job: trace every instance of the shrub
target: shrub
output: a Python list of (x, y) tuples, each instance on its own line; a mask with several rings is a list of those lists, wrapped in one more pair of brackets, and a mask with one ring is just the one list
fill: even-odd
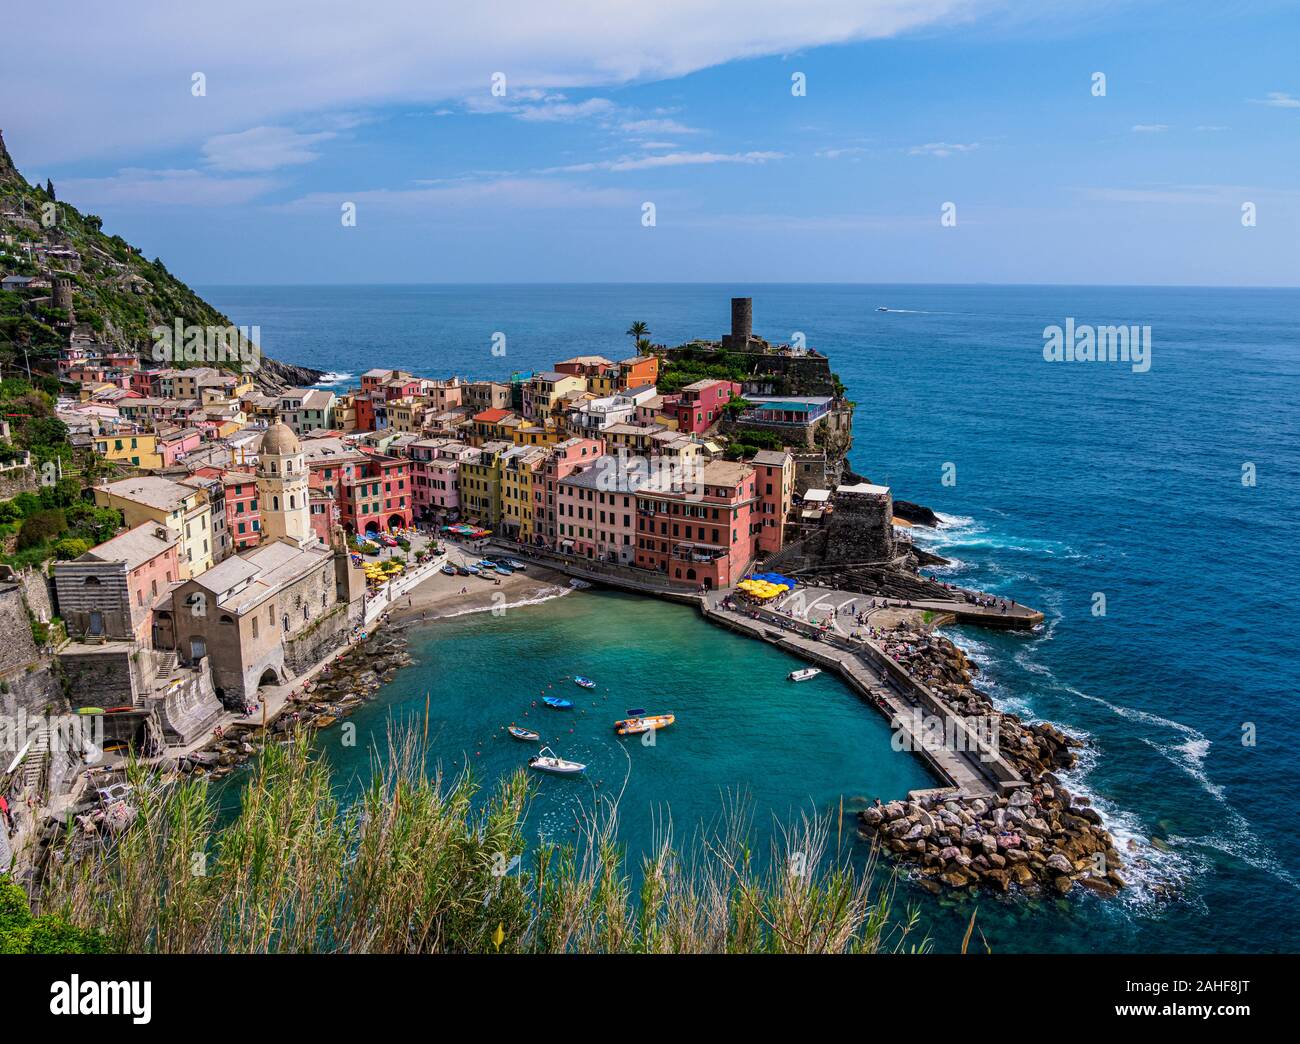
[(91, 543), (83, 538), (69, 537), (58, 541), (55, 546), (56, 557), (62, 560), (70, 560), (78, 558), (91, 549)]
[(64, 512), (60, 509), (37, 510), (25, 518), (19, 531), (16, 548), (20, 551), (38, 547), (46, 541), (63, 533), (68, 528)]

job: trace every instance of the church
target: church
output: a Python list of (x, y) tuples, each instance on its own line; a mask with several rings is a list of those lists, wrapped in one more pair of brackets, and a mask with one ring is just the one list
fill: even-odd
[(309, 474), (300, 440), (284, 422), (276, 422), (261, 437), (256, 477), (264, 540), (260, 547), (231, 557), (173, 589), (170, 604), (157, 614), (159, 641), (169, 642), (182, 662), (192, 667), (208, 662), (217, 695), (227, 707), (236, 708), (254, 698), (260, 685), (281, 685), (304, 672), (347, 641), (350, 630), (364, 622), (365, 574), (352, 564), (341, 529), (336, 526), (328, 546), (311, 529)]

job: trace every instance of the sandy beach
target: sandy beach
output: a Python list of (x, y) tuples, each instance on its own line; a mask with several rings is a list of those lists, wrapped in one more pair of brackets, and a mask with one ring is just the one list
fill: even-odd
[[(530, 563), (526, 572), (517, 572), (507, 578), (499, 576), (490, 581), (477, 576), (450, 576), (438, 572), (393, 604), (388, 614), (388, 626), (403, 627), (472, 612), (488, 611), (498, 606), (507, 607), (569, 592), (568, 577), (556, 571)], [(482, 555), (451, 545), (449, 560), (453, 565), (471, 563), (478, 560)]]

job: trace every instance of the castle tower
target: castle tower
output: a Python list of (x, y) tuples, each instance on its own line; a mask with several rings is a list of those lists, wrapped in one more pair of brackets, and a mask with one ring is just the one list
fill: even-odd
[(752, 298), (747, 297), (731, 298), (731, 334), (733, 339), (740, 343), (746, 342), (752, 335)]
[(316, 537), (310, 525), (309, 475), (301, 445), (291, 429), (278, 420), (263, 436), (259, 448), (259, 459), (256, 477), (263, 538), (268, 541), (285, 539), (302, 548), (315, 542)]
[(73, 300), (73, 287), (71, 279), (64, 277), (59, 277), (54, 280), (53, 291), (53, 305), (65, 312), (67, 317), (66, 322), (70, 325), (75, 325), (76, 321)]

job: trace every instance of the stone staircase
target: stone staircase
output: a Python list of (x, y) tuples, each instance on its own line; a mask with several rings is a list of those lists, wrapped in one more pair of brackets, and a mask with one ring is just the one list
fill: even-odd
[(23, 788), (39, 790), (44, 781), (45, 771), (49, 763), (50, 749), (50, 733), (48, 723), (42, 723), (37, 729), (20, 768)]

